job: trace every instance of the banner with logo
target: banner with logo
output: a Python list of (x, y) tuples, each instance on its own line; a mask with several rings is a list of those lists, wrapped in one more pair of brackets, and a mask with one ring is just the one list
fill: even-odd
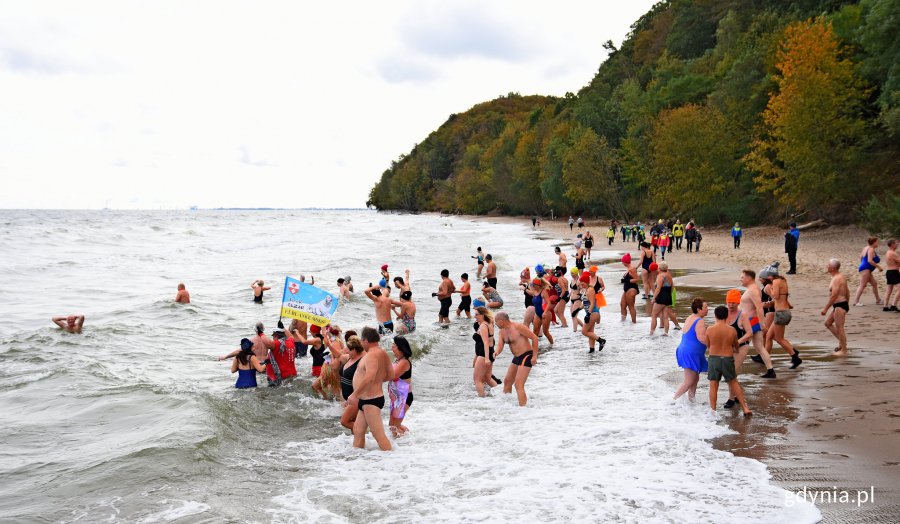
[(338, 298), (327, 291), (290, 277), (286, 277), (283, 295), (281, 313), (282, 318), (298, 319), (307, 323), (323, 327), (329, 324), (338, 304)]

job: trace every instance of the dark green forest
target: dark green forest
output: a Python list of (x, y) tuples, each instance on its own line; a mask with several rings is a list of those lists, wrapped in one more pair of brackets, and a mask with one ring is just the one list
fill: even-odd
[(660, 2), (633, 24), (621, 47), (603, 44), (609, 55), (588, 85), (561, 98), (511, 93), (449, 117), (438, 129), (391, 164), (371, 191), (368, 204), (379, 209), (477, 214), (579, 214), (629, 219), (687, 214), (707, 223), (741, 222), (749, 224), (772, 221), (794, 213), (836, 222), (885, 222), (890, 229), (900, 223), (900, 10), (900, 0), (673, 0)]

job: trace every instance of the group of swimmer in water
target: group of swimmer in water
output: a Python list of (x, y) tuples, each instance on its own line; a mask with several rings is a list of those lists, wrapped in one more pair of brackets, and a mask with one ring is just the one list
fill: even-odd
[[(362, 291), (374, 305), (377, 326), (343, 332), (335, 323), (322, 327), (294, 319), (286, 329), (280, 319), (277, 328), (268, 336), (261, 321), (255, 325), (256, 335), (241, 340), (240, 348), (217, 359), (232, 359), (231, 372), (239, 374), (235, 388), (257, 387), (256, 373), (265, 373), (269, 386), (278, 386), (297, 377), (296, 357), (312, 356), (312, 387), (318, 395), (345, 401), (340, 423), (353, 432), (353, 446), (363, 448), (367, 431), (371, 432), (381, 450), (392, 449), (380, 414), (386, 403), (383, 385), (388, 383), (390, 417), (388, 426), (394, 438), (408, 432), (403, 420), (413, 404), (411, 346), (405, 335), (416, 331), (416, 306), (413, 301), (409, 270), (391, 280), (387, 265), (382, 265), (380, 281)], [(606, 342), (597, 332), (607, 288), (595, 265), (587, 267), (590, 247), (581, 233), (575, 240), (575, 267), (568, 269), (568, 256), (556, 246), (557, 266), (551, 270), (540, 264), (520, 272), (519, 289), (523, 292), (525, 312), (522, 324), (511, 320), (507, 313), (495, 311), (505, 306), (497, 288), (497, 264), (479, 246), (475, 255), (478, 279), (483, 278), (482, 297), (473, 301), (468, 273), (462, 273), (459, 289), (449, 277), (449, 270), (441, 270), (441, 282), (432, 296), (440, 302), (438, 321), (443, 328), (449, 323), (453, 294), (461, 295), (455, 317), (475, 317), (473, 379), (477, 395), (486, 396), (486, 387), (502, 385), (504, 394), (515, 389), (519, 405), (527, 405), (526, 382), (539, 356), (539, 339), (545, 337), (552, 348), (551, 323), (567, 328), (566, 307), (574, 329), (586, 337), (589, 351), (603, 350)], [(791, 369), (796, 369), (803, 361), (784, 333), (792, 318), (788, 282), (780, 273), (777, 261), (758, 272), (743, 268), (739, 281), (744, 290), (732, 289), (726, 293), (726, 304), (714, 308), (715, 324), (705, 325), (710, 305), (702, 298), (691, 299), (691, 314), (684, 322), (686, 329), (676, 350), (676, 362), (684, 371), (684, 380), (673, 395), (676, 400), (686, 393), (693, 401), (701, 373), (706, 372), (710, 383), (710, 408), (716, 411), (718, 382), (724, 380), (730, 388), (726, 408), (740, 405), (746, 417), (752, 414), (737, 379), (751, 346), (758, 353), (750, 358), (766, 367), (762, 378), (776, 378), (770, 354), (776, 341), (791, 358)], [(620, 304), (621, 320), (636, 323), (636, 299), (642, 283), (651, 317), (650, 336), (660, 322), (667, 336), (670, 319), (681, 330), (672, 308), (676, 296), (673, 278), (665, 262), (656, 263), (656, 252), (650, 243), (640, 242), (640, 263), (633, 264), (630, 252), (620, 258), (625, 270)], [(821, 314), (826, 317), (825, 326), (839, 341), (834, 354), (847, 355), (845, 319), (850, 306), (847, 279), (840, 271), (840, 261), (832, 258), (825, 269), (831, 275), (829, 299)], [(886, 260), (888, 285), (884, 311), (895, 311), (900, 292), (900, 260), (895, 239), (889, 240)], [(883, 269), (876, 251), (879, 241), (873, 236), (861, 255), (861, 284), (856, 296), (856, 305), (866, 286), (872, 285), (877, 301), (881, 303), (871, 271)], [(84, 315), (56, 316), (51, 321), (70, 333), (81, 333)], [(503, 381), (493, 375), (493, 363), (507, 345), (513, 357)], [(355, 291), (350, 276), (337, 279), (339, 298), (348, 300)], [(262, 303), (264, 292), (271, 289), (260, 279), (250, 284), (255, 303)], [(190, 303), (190, 296), (183, 283), (179, 283), (175, 303)], [(382, 335), (392, 336), (392, 359), (380, 344)], [(399, 290), (399, 300), (392, 300), (390, 282)]]

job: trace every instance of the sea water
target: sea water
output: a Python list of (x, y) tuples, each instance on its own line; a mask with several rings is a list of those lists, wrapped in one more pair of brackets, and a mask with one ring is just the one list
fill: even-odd
[[(603, 351), (589, 355), (584, 337), (556, 326), (554, 347), (541, 340), (542, 354), (527, 383), (528, 407), (498, 389), (479, 399), (472, 384), (472, 321), (462, 318), (445, 330), (435, 325), (439, 303), (432, 297), (445, 267), (459, 286), (459, 274), (468, 272), (475, 291), (479, 290), (473, 256), (478, 245), (494, 256), (500, 271), (498, 288), (514, 321), (523, 319), (523, 297), (517, 287), (519, 270), (540, 263), (555, 265), (554, 240), (542, 238), (528, 226), (468, 221), (452, 217), (380, 214), (366, 211), (299, 211), (0, 211), (0, 417), (0, 520), (18, 522), (348, 522), (551, 522), (680, 522), (719, 521), (813, 522), (820, 512), (809, 504), (785, 505), (785, 492), (772, 484), (764, 464), (714, 449), (709, 440), (730, 430), (703, 403), (671, 402), (672, 388), (659, 377), (677, 370), (674, 355), (679, 336), (648, 338), (648, 321), (640, 311), (637, 325), (620, 323), (618, 309), (620, 265), (600, 266), (610, 291), (599, 332), (609, 341)], [(302, 377), (281, 389), (235, 390), (229, 364), (212, 358), (233, 351), (259, 320), (274, 329), (284, 277), (305, 275), (333, 292), (336, 278), (351, 274), (357, 293), (339, 307), (334, 321), (346, 329), (374, 325), (373, 307), (360, 290), (379, 278), (379, 266), (388, 263), (393, 277), (410, 268), (419, 329), (412, 337), (414, 403), (405, 421), (411, 433), (394, 442), (394, 453), (378, 453), (370, 436), (365, 451), (351, 448), (351, 436), (339, 424), (340, 404), (316, 398), (310, 390), (310, 359), (297, 362)], [(50, 322), (51, 315), (86, 314), (83, 335), (65, 334)], [(253, 304), (250, 283), (259, 278), (271, 286), (263, 305)], [(184, 281), (193, 298), (190, 305), (173, 304), (177, 284)], [(503, 378), (510, 358), (508, 350), (495, 363), (495, 374)], [(595, 250), (594, 260), (618, 255)]]

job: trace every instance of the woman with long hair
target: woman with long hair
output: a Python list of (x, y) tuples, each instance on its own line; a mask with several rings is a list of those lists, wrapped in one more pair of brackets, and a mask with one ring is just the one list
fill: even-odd
[(413, 394), (411, 390), (412, 365), (410, 359), (412, 355), (412, 348), (404, 336), (396, 336), (393, 340), (392, 349), (395, 359), (393, 366), (393, 375), (392, 380), (388, 385), (390, 400), (390, 416), (389, 425), (392, 435), (396, 437), (404, 434), (409, 430), (402, 423), (413, 401)]

